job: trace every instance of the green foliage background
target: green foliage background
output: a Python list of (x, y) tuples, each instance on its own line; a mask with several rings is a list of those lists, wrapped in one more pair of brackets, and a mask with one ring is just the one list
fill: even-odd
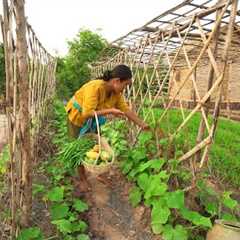
[(85, 82), (89, 80), (91, 76), (89, 64), (96, 61), (101, 51), (105, 48), (107, 44), (106, 40), (102, 38), (100, 34), (91, 31), (86, 29), (82, 29), (72, 41), (68, 41), (68, 46), (69, 50), (66, 56), (58, 59), (57, 74), (57, 94), (60, 99), (67, 99), (72, 96), (74, 92), (82, 86)]

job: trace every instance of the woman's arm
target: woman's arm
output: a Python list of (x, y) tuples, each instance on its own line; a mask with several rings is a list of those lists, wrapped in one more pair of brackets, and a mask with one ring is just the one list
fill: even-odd
[[(111, 109), (106, 109), (95, 111), (97, 115), (98, 115), (102, 116), (111, 114), (115, 116), (123, 116), (125, 115), (124, 112), (121, 111), (121, 110), (114, 108), (109, 108)], [(88, 112), (90, 113), (85, 115), (87, 115), (86, 117), (88, 118), (96, 116), (94, 115), (94, 111), (90, 111), (92, 112)]]
[(129, 120), (133, 121), (133, 122), (139, 126), (144, 130), (149, 130), (149, 126), (141, 119), (138, 116), (134, 111), (129, 110), (125, 112), (125, 114)]
[(140, 126), (143, 130), (148, 130), (150, 129), (148, 125), (141, 119), (138, 116), (135, 112), (130, 109), (124, 98), (122, 94), (121, 93), (118, 97), (118, 100), (116, 105), (117, 109), (120, 109), (128, 119), (132, 121), (136, 124)]

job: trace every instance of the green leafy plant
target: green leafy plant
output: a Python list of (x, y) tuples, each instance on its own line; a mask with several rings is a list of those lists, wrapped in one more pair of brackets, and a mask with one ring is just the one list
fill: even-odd
[(62, 187), (55, 187), (47, 193), (47, 196), (50, 201), (57, 202), (61, 202), (63, 200), (64, 192), (64, 188)]
[(33, 228), (29, 228), (21, 230), (21, 231), (18, 237), (17, 236), (17, 240), (44, 240), (43, 235), (41, 231), (38, 227), (31, 227)]

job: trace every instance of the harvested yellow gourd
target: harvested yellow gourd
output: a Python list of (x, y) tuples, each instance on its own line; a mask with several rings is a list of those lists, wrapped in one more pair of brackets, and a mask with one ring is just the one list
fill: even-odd
[(100, 155), (100, 158), (104, 161), (109, 161), (111, 159), (111, 155), (107, 152), (106, 151), (102, 151)]
[(97, 152), (99, 152), (100, 148), (100, 146), (99, 145), (95, 145), (92, 150), (92, 151)]
[(86, 156), (90, 159), (94, 159), (94, 160), (98, 158), (99, 157), (99, 153), (92, 151), (90, 151), (86, 153)]

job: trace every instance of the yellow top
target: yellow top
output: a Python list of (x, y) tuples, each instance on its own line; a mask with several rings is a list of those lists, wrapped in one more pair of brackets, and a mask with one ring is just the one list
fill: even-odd
[[(124, 112), (128, 111), (129, 108), (122, 95), (123, 94), (113, 94), (109, 97), (107, 97), (105, 84), (107, 83), (102, 80), (92, 80), (82, 86), (79, 90), (75, 92), (74, 96), (67, 104), (65, 108), (68, 114), (69, 120), (75, 125), (81, 127), (88, 117), (94, 111), (112, 108), (116, 108)], [(81, 112), (73, 106), (73, 99), (81, 106), (82, 110)]]

